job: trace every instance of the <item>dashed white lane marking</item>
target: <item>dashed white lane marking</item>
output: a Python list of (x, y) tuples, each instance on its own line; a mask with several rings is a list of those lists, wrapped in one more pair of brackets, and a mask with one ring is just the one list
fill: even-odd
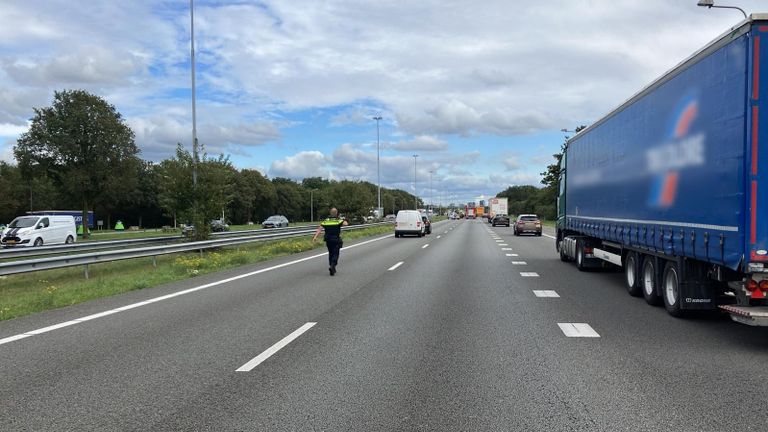
[(523, 277), (539, 277), (538, 273), (534, 272), (520, 272), (520, 275)]
[(498, 246), (508, 246), (508, 244), (504, 243), (500, 243), (502, 244), (498, 244)]
[(542, 297), (557, 298), (561, 297), (553, 290), (533, 290), (534, 295), (537, 297)]
[(403, 261), (397, 263), (388, 269), (388, 271), (392, 271), (396, 269), (404, 263), (405, 262), (401, 262)]
[[(136, 303), (128, 305), (65, 322), (0, 339), (0, 345), (8, 343), (28, 337), (37, 335), (61, 328), (103, 317), (153, 303), (170, 299), (175, 297), (184, 295), (252, 276), (274, 270), (328, 255), (329, 253), (325, 252), (258, 270), (224, 279), (188, 289)], [(345, 249), (353, 248), (374, 242), (386, 239), (391, 238), (391, 234), (385, 236), (376, 238), (345, 247)]]
[(502, 242), (504, 241), (500, 239), (498, 239), (494, 241), (498, 242)]
[[(445, 231), (444, 234), (447, 234), (448, 232), (449, 231)], [(451, 230), (452, 230), (452, 229), (451, 228)]]
[(543, 233), (542, 234), (542, 235), (551, 239), (556, 239), (556, 237)]
[(422, 246), (422, 249), (424, 249), (428, 247), (429, 245), (430, 244), (426, 244)]
[(583, 323), (558, 323), (558, 325), (565, 335), (567, 337), (582, 337), (599, 338), (600, 336), (589, 324)]
[(442, 238), (441, 237), (441, 235), (439, 235), (435, 238), (438, 239)]
[(523, 261), (512, 261), (511, 263), (514, 265), (527, 265), (527, 262)]
[(291, 342), (297, 338), (316, 324), (315, 322), (308, 322), (269, 348), (236, 370), (238, 372), (248, 372), (289, 344)]
[(500, 250), (505, 251), (510, 251), (513, 249), (508, 247), (504, 247)]
[(508, 257), (518, 257), (518, 254), (512, 253), (506, 253), (508, 254), (504, 254)]

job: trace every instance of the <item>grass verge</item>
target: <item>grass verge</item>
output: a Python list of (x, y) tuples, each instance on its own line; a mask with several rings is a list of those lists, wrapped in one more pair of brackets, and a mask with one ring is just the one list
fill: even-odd
[[(181, 280), (205, 274), (268, 260), (317, 248), (324, 248), (324, 243), (320, 242), (313, 244), (310, 236), (290, 239), (255, 243), (209, 251), (202, 254), (192, 253), (157, 256), (157, 267), (153, 266), (151, 257), (91, 265), (89, 269), (90, 279), (84, 279), (83, 267), (77, 267), (0, 277), (0, 320), (6, 320), (50, 309), (68, 306), (95, 299)], [(392, 232), (392, 226), (380, 226), (343, 233), (346, 240), (383, 234)]]

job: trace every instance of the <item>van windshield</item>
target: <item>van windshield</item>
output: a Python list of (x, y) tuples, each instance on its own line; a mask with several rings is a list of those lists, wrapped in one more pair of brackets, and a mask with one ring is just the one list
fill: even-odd
[(8, 228), (26, 228), (30, 227), (35, 226), (35, 224), (38, 219), (37, 217), (20, 217), (15, 219), (9, 224)]

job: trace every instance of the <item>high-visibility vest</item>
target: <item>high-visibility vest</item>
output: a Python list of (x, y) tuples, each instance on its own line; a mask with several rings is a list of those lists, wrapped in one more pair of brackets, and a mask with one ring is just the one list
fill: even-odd
[(325, 232), (324, 237), (325, 239), (334, 238), (340, 238), (341, 232), (341, 228), (344, 221), (342, 219), (334, 218), (327, 218), (321, 222), (321, 226), (323, 227)]

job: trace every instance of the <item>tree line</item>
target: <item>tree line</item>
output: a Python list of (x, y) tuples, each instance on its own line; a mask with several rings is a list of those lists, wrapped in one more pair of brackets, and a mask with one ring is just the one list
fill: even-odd
[[(360, 181), (333, 181), (320, 178), (306, 178), (300, 182), (278, 177), (270, 179), (253, 169), (236, 169), (226, 155), (210, 156), (203, 151), (196, 157), (179, 143), (174, 156), (157, 163), (140, 159), (133, 132), (115, 108), (102, 98), (81, 90), (55, 92), (52, 106), (35, 110), (28, 132), (21, 135), (14, 149), (17, 165), (0, 162), (0, 222), (4, 223), (31, 210), (72, 210), (93, 211), (96, 220), (103, 220), (109, 228), (119, 219), (127, 226), (157, 227), (179, 223), (194, 223), (203, 236), (210, 220), (222, 217), (235, 224), (256, 223), (273, 214), (282, 214), (292, 221), (319, 220), (333, 206), (350, 218), (359, 220), (369, 215), (376, 204), (376, 184)], [(406, 191), (382, 188), (382, 205), (387, 213), (424, 205)]]

